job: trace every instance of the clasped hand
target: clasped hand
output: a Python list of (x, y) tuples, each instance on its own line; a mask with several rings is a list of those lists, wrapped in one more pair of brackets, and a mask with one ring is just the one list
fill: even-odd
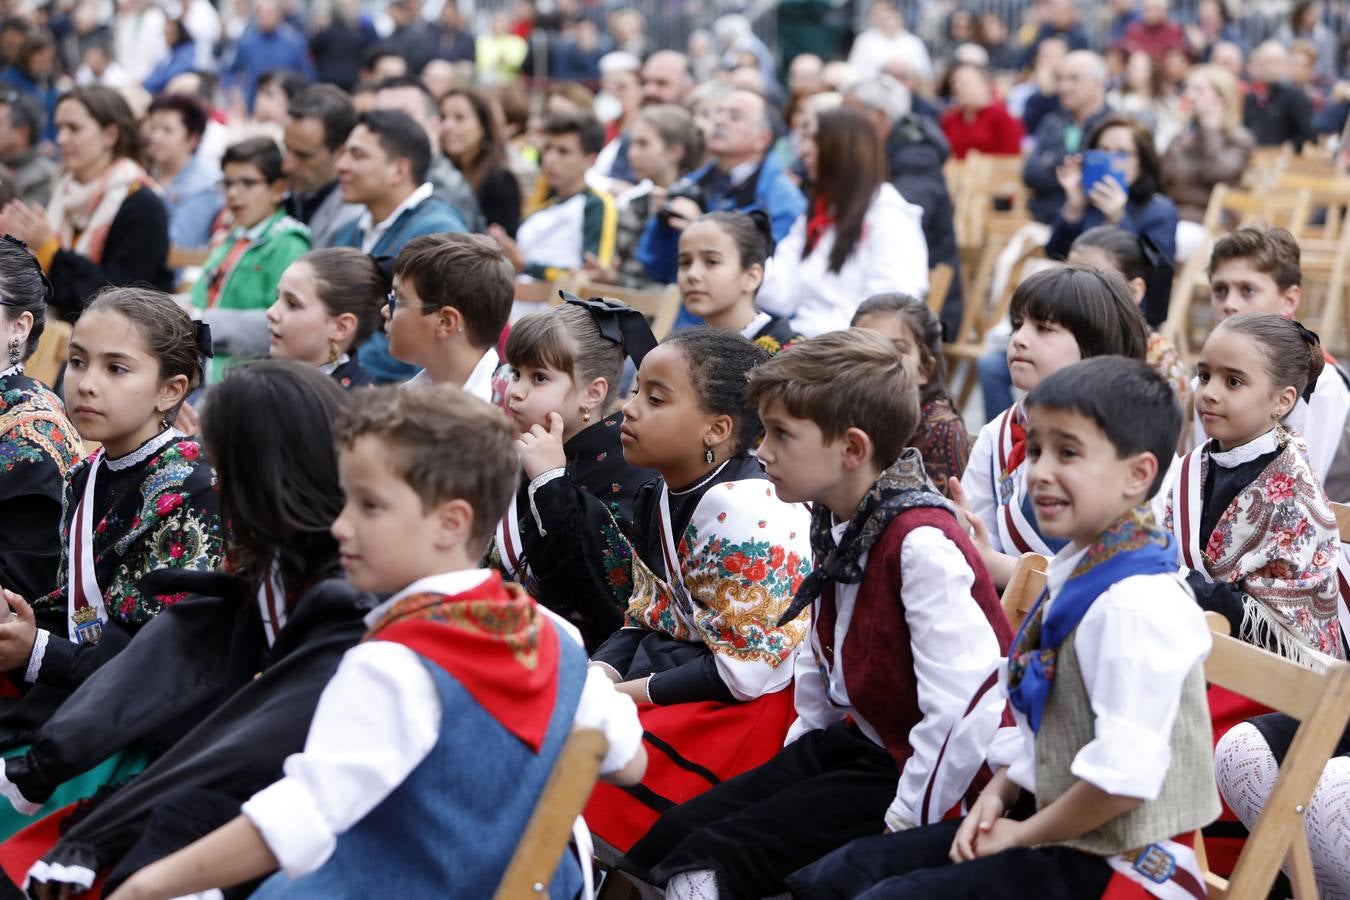
[(0, 589), (0, 593), (8, 605), (9, 615), (5, 618), (4, 610), (0, 610), (0, 671), (7, 671), (27, 666), (32, 651), (37, 629), (33, 609), (21, 595), (7, 589)]

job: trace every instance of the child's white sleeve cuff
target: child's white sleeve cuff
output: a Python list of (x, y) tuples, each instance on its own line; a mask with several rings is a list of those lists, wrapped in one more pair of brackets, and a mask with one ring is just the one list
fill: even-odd
[(327, 861), (335, 848), (336, 837), (302, 785), (293, 779), (283, 778), (255, 795), (243, 805), (242, 812), (254, 825), (288, 877), (296, 878), (314, 871)]
[(643, 730), (634, 701), (619, 691), (602, 669), (588, 666), (586, 681), (574, 718), (574, 728), (586, 728), (602, 731), (608, 742), (608, 748), (600, 770), (601, 775), (620, 771), (638, 754), (642, 742)]

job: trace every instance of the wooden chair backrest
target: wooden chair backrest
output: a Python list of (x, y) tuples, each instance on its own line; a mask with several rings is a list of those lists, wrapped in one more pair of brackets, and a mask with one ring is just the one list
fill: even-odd
[(1001, 599), (1004, 612), (1014, 632), (1017, 632), (1045, 587), (1047, 570), (1049, 561), (1045, 556), (1033, 553), (1026, 553), (1021, 556), (1005, 589)]
[(522, 303), (546, 303), (550, 304), (558, 302), (558, 292), (570, 279), (564, 278), (556, 281), (537, 280), (517, 280), (515, 284), (514, 301)]
[(1335, 502), (1331, 502), (1330, 505), (1335, 517), (1339, 533), (1340, 539), (1343, 543), (1350, 543), (1350, 505)]
[(940, 315), (956, 274), (952, 266), (946, 263), (939, 263), (930, 270), (929, 277), (929, 291), (927, 297), (927, 302), (930, 309), (935, 315)]
[(1216, 236), (1231, 227), (1258, 224), (1288, 228), (1297, 240), (1309, 217), (1311, 201), (1307, 189), (1287, 191), (1268, 190), (1264, 191), (1242, 191), (1221, 183), (1213, 189), (1203, 222), (1206, 233)]
[(672, 330), (680, 309), (680, 297), (677, 285), (660, 286), (653, 288), (637, 289), (597, 283), (592, 283), (579, 278), (573, 287), (573, 292), (582, 297), (596, 296), (618, 301), (642, 312), (650, 320), (653, 333), (657, 340), (663, 339)]
[(62, 366), (68, 357), (68, 349), (73, 329), (71, 324), (59, 319), (48, 318), (36, 349), (25, 364), (25, 371), (31, 377), (50, 387), (54, 387), (61, 371)]
[(588, 728), (572, 732), (566, 740), (503, 877), (494, 895), (495, 900), (520, 900), (526, 898), (548, 898), (548, 885), (569, 842), (576, 817), (580, 814), (594, 786), (608, 745), (603, 733)]
[(1350, 720), (1350, 666), (1343, 662), (1331, 662), (1322, 673), (1313, 671), (1275, 654), (1229, 636), (1228, 621), (1213, 612), (1206, 615), (1213, 635), (1213, 646), (1205, 664), (1206, 680), (1301, 721), (1278, 773), (1275, 785), (1249, 836), (1230, 879), (1226, 881), (1210, 872), (1205, 875), (1210, 898), (1222, 897), (1231, 900), (1265, 900), (1282, 863), (1289, 860), (1289, 875), (1296, 900), (1315, 900), (1318, 896), (1302, 815), (1326, 763)]

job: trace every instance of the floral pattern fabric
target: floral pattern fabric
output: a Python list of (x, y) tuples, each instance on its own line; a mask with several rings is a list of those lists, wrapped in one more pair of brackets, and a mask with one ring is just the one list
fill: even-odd
[(928, 477), (944, 497), (950, 497), (949, 478), (960, 479), (967, 466), (973, 442), (964, 422), (947, 398), (923, 404), (919, 421), (911, 443), (921, 454)]

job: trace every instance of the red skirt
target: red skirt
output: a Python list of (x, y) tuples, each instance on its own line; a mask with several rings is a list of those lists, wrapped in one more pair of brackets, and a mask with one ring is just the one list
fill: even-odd
[[(31, 867), (58, 843), (61, 837), (61, 826), (79, 804), (73, 803), (42, 818), (18, 832), (0, 844), (0, 867), (15, 886), (22, 886)], [(102, 896), (103, 875), (99, 876), (90, 890), (76, 893), (70, 896), (85, 900)]]
[(691, 799), (714, 785), (765, 763), (780, 750), (795, 716), (792, 689), (788, 688), (745, 703), (701, 702), (660, 706), (640, 702), (639, 711), (649, 763), (641, 784), (628, 788), (598, 783), (583, 814), (592, 833), (625, 853), (649, 830), (664, 810)]
[[(1210, 871), (1225, 877), (1230, 876), (1245, 845), (1245, 836), (1236, 836), (1234, 832), (1245, 832), (1239, 820), (1222, 799), (1222, 811), (1218, 820), (1204, 829), (1206, 855)], [(1253, 717), (1271, 712), (1271, 710), (1243, 696), (1211, 683), (1208, 689), (1208, 699), (1215, 745), (1233, 727)]]

